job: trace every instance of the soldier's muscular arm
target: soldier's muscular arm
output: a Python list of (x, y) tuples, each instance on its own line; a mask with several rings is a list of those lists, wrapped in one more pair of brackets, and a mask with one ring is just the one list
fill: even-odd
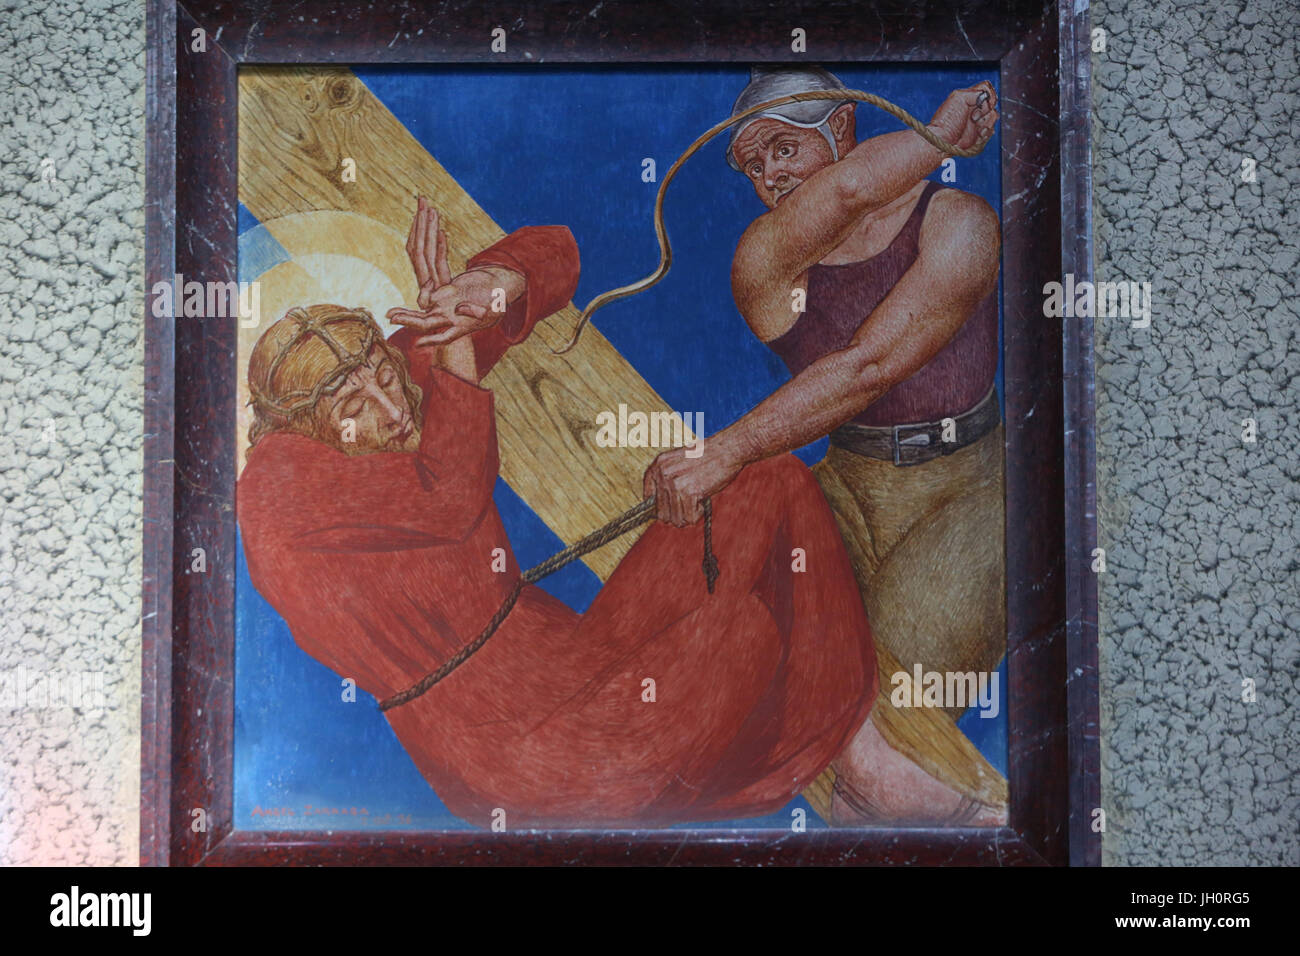
[[(914, 132), (908, 130), (867, 139), (852, 149), (844, 158), (817, 171), (774, 208), (756, 219), (741, 237), (733, 263), (732, 278), (733, 293), (740, 311), (747, 317), (774, 310), (788, 316), (790, 288), (798, 276), (841, 244), (866, 214), (897, 198), (938, 167), (944, 155)], [(997, 118), (995, 93), (988, 82), (951, 93), (931, 120), (930, 128), (952, 145), (966, 149), (988, 141)], [(977, 101), (984, 92), (989, 97), (982, 105)]]
[(952, 193), (936, 198), (920, 234), (918, 259), (858, 330), (848, 347), (820, 358), (732, 426), (714, 436), (711, 442), (741, 466), (799, 447), (822, 436), (857, 415), (895, 385), (915, 374), (951, 340), (979, 303), (996, 286), (1000, 249), (999, 226), (995, 212), (982, 199), (968, 194)]
[(983, 298), (996, 286), (1000, 246), (997, 216), (983, 200), (967, 194), (953, 193), (934, 199), (920, 237), (918, 259), (864, 322), (849, 345), (814, 362), (735, 423), (704, 442), (701, 456), (688, 460), (683, 449), (668, 450), (655, 459), (644, 479), (644, 494), (656, 496), (658, 517), (681, 526), (699, 520), (701, 501), (727, 486), (746, 465), (798, 448), (825, 435), (865, 409), (895, 385), (918, 371), (954, 336)]

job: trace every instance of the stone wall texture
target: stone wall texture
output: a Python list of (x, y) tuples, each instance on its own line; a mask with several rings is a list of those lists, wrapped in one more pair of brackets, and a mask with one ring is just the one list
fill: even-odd
[[(1300, 706), (1300, 571), (1300, 454), (1295, 445), (1300, 404), (1300, 325), (1295, 283), (1300, 252), (1300, 66), (1300, 5), (1293, 1), (1118, 3), (1107, 0), (1092, 7), (1093, 25), (1107, 31), (1107, 49), (1093, 56), (1096, 271), (1100, 279), (1152, 282), (1152, 327), (1138, 330), (1125, 320), (1097, 320), (1099, 536), (1109, 560), (1100, 591), (1103, 791), (1108, 817), (1104, 862), (1139, 865), (1295, 865), (1300, 862)], [(1256, 442), (1243, 441), (1247, 418), (1255, 422)], [(1245, 680), (1254, 681), (1255, 702), (1243, 701)]]
[(0, 0), (0, 262), (0, 419), (4, 438), (0, 471), (0, 670), (21, 681), (39, 675), (20, 707), (0, 707), (0, 863), (125, 864), (138, 857), (142, 406), (144, 36), (144, 5), (136, 2), (53, 3)]

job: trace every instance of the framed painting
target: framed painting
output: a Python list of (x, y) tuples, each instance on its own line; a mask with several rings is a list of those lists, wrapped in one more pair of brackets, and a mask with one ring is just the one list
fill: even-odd
[(142, 862), (153, 865), (375, 863), (1098, 863), (1091, 325), (1045, 317), (1049, 284), (1091, 282), (1087, 8), (1041, 3), (829, 7), (812, 14), (671, 3), (588, 8), (557, 2), (439, 16), (400, 7), (150, 4)]

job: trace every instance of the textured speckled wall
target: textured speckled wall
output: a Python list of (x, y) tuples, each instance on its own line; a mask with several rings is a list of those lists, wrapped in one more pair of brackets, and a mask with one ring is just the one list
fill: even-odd
[[(1101, 582), (1103, 751), (1107, 863), (1300, 863), (1297, 736), (1300, 612), (1296, 511), (1300, 506), (1300, 454), (1294, 448), (1300, 354), (1295, 278), (1300, 246), (1299, 68), (1300, 10), (1295, 1), (1095, 4), (1092, 21), (1107, 32), (1107, 50), (1094, 55), (1097, 276), (1152, 282), (1152, 327), (1097, 321), (1100, 519), (1108, 569)], [(7, 268), (0, 272), (0, 422), (0, 676), (45, 679), (0, 702), (0, 863), (133, 863), (137, 858), (141, 406), (143, 7), (138, 3), (63, 5), (0, 0), (0, 242)], [(1258, 422), (1257, 443), (1240, 440), (1245, 418)], [(1255, 183), (1242, 182), (1242, 158), (1257, 162)], [(1242, 701), (1244, 678), (1255, 680), (1256, 702)]]
[[(1093, 6), (1093, 23), (1108, 32), (1107, 52), (1093, 55), (1097, 274), (1152, 282), (1152, 327), (1137, 330), (1124, 320), (1097, 320), (1099, 513), (1108, 566), (1100, 594), (1103, 786), (1108, 817), (1105, 862), (1135, 864), (1300, 864), (1300, 702), (1296, 701), (1300, 668), (1300, 462), (1295, 425), (1300, 419), (1300, 323), (1295, 283), (1300, 252), (1300, 48), (1300, 3), (1272, 2), (1121, 4), (1109, 0)], [(1258, 423), (1256, 443), (1241, 440), (1247, 417)], [(1243, 181), (1243, 157), (1256, 160), (1255, 183)], [(1243, 678), (1255, 681), (1256, 702), (1243, 702)]]
[(142, 363), (143, 95), (143, 5), (135, 2), (72, 5), (4, 0), (0, 4), (0, 271), (0, 567), (0, 671), (7, 685), (0, 701), (0, 863), (132, 863), (138, 854)]

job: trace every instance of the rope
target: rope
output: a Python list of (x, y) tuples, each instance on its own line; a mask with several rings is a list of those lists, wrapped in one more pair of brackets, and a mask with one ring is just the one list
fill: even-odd
[[(659, 266), (650, 275), (637, 282), (611, 290), (597, 297), (582, 312), (570, 342), (553, 354), (562, 354), (572, 349), (593, 313), (609, 303), (648, 289), (663, 278), (671, 265), (672, 253), (663, 219), (663, 205), (666, 189), (684, 163), (717, 134), (752, 115), (783, 104), (813, 100), (861, 101), (878, 107), (916, 132), (943, 154), (970, 158), (979, 155), (984, 144), (961, 149), (949, 144), (905, 110), (880, 96), (855, 89), (795, 93), (759, 104), (716, 125), (696, 139), (675, 161), (660, 184), (654, 207), (654, 226), (661, 250)], [(481, 648), (504, 621), (516, 603), (524, 587), (550, 574), (651, 519), (654, 514), (654, 501), (651, 497), (600, 528), (522, 574), (482, 632), (441, 666), (411, 687), (380, 702), (379, 709), (384, 712), (419, 697), (447, 676)], [(704, 556), (702, 564), (708, 590), (711, 595), (720, 572), (712, 546), (712, 501), (707, 498), (702, 501), (704, 525)]]
[(569, 344), (553, 353), (562, 355), (574, 348), (580, 335), (594, 313), (610, 303), (646, 290), (660, 281), (667, 273), (671, 265), (672, 253), (663, 219), (663, 204), (667, 188), (682, 165), (704, 145), (722, 131), (754, 114), (785, 104), (811, 100), (855, 100), (873, 105), (899, 120), (920, 135), (943, 154), (970, 158), (982, 153), (983, 143), (971, 148), (959, 148), (949, 144), (905, 110), (880, 96), (857, 90), (827, 90), (791, 94), (759, 104), (716, 125), (696, 139), (672, 165), (660, 184), (654, 207), (654, 226), (661, 252), (658, 266), (651, 274), (636, 282), (606, 292), (592, 300), (582, 312)]
[(712, 595), (716, 580), (720, 573), (717, 560), (713, 552), (712, 541), (712, 514), (711, 499), (707, 498), (703, 500), (704, 533), (704, 554), (702, 566), (705, 575), (708, 592)]
[[(477, 637), (458, 651), (437, 669), (409, 688), (379, 702), (379, 711), (386, 711), (419, 697), (459, 667), (483, 646), (504, 621), (515, 605), (524, 587), (545, 577), (654, 518), (655, 498), (649, 498), (588, 535), (524, 572), (514, 584), (497, 611)], [(704, 553), (703, 566), (709, 594), (713, 594), (715, 582), (720, 574), (717, 560), (712, 548), (712, 513), (711, 500), (707, 498), (703, 501), (704, 523)]]

